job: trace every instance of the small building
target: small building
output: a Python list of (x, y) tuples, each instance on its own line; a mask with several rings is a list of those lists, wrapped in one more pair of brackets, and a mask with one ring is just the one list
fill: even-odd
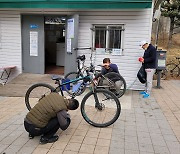
[[(133, 89), (141, 89), (142, 87), (136, 76), (141, 64), (138, 61), (138, 57), (142, 56), (144, 51), (139, 46), (139, 42), (142, 40), (151, 40), (151, 34), (153, 10), (153, 0), (67, 0), (7, 0), (0, 0), (0, 66), (11, 65), (17, 66), (14, 72), (12, 78), (16, 77), (19, 73), (35, 73), (46, 74), (48, 68), (53, 65), (64, 69), (64, 74), (77, 69), (76, 60), (77, 55), (86, 55), (86, 65), (89, 65), (91, 61), (90, 58), (92, 53), (92, 62), (97, 65), (102, 63), (103, 58), (108, 57), (111, 59), (112, 63), (116, 63), (122, 76), (124, 77), (127, 83), (127, 87)], [(78, 47), (79, 48), (85, 48), (92, 47), (94, 50), (73, 50)]]

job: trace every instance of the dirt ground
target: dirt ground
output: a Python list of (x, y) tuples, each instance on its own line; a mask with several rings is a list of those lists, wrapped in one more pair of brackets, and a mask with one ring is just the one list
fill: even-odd
[[(160, 33), (158, 39), (158, 49), (161, 49), (167, 51), (167, 55), (166, 64), (173, 62), (174, 63), (178, 64), (178, 62), (176, 58), (176, 57), (180, 57), (180, 33), (176, 34), (174, 34), (172, 38), (172, 42), (171, 45), (168, 46), (168, 35), (166, 34)], [(169, 76), (165, 79), (173, 79), (180, 80), (180, 76), (176, 77), (171, 77)], [(152, 41), (151, 39), (152, 44), (155, 44), (155, 34), (152, 34)], [(154, 79), (155, 78), (158, 76), (154, 75)]]
[[(171, 46), (168, 46), (168, 36), (165, 34), (159, 34), (158, 43), (158, 49), (166, 50), (167, 52), (167, 63), (171, 62), (175, 62), (175, 63), (177, 62), (175, 58), (176, 57), (180, 57), (180, 33), (176, 34), (174, 34), (172, 39), (172, 43)], [(156, 37), (154, 36), (156, 35), (152, 34), (152, 42), (155, 42), (154, 38)]]

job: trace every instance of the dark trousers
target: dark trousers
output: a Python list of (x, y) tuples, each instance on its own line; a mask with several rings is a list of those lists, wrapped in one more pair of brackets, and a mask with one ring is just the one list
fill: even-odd
[(52, 118), (45, 127), (41, 128), (37, 127), (36, 126), (25, 121), (24, 122), (24, 126), (26, 131), (29, 132), (30, 135), (33, 136), (38, 136), (42, 135), (47, 138), (51, 138), (58, 130), (60, 127), (57, 117), (53, 118)]

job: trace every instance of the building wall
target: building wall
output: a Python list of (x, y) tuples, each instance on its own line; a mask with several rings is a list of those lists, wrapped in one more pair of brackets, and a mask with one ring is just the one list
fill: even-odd
[[(34, 11), (28, 12), (26, 10), (20, 11), (0, 11), (0, 67), (6, 65), (16, 65), (17, 67), (16, 71), (12, 77), (16, 76), (22, 72), (22, 60), (21, 37), (21, 22), (20, 15), (21, 13), (46, 14), (51, 14), (70, 15), (76, 13), (80, 15), (78, 47), (92, 47), (92, 33), (91, 29), (93, 24), (124, 24), (124, 28), (125, 28), (123, 40), (124, 44), (124, 48), (123, 55), (119, 56), (107, 55), (97, 55), (93, 52), (93, 61), (95, 65), (101, 64), (104, 57), (108, 57), (111, 58), (112, 63), (116, 63), (118, 65), (120, 73), (126, 79), (128, 89), (141, 89), (145, 86), (138, 81), (136, 76), (139, 69), (141, 65), (138, 61), (138, 57), (142, 56), (144, 51), (138, 45), (141, 40), (150, 40), (151, 36), (152, 14), (152, 9), (143, 9), (139, 10), (130, 10), (102, 11), (70, 11), (50, 10), (42, 12), (37, 10), (33, 12)], [(89, 65), (90, 61), (90, 51), (85, 50), (83, 51), (78, 51), (78, 55), (86, 54), (87, 59), (86, 64)]]
[(11, 76), (10, 75), (10, 79), (13, 78), (22, 72), (22, 61), (21, 42), (21, 23), (20, 14), (16, 12), (6, 11), (0, 11), (0, 67), (10, 66), (15, 65), (17, 69), (13, 69), (13, 72)]
[[(120, 73), (125, 79), (126, 80), (128, 89), (142, 89), (144, 86), (138, 80), (136, 76), (139, 69), (141, 65), (138, 61), (138, 57), (142, 56), (144, 52), (140, 47), (138, 43), (142, 40), (146, 40), (150, 41), (151, 35), (151, 27), (152, 23), (151, 19), (152, 15), (152, 9), (145, 9), (143, 10), (132, 10), (116, 11), (96, 12), (98, 11), (90, 12), (80, 12), (79, 37), (78, 46), (81, 47), (91, 47), (92, 45), (92, 33), (91, 29), (93, 24), (124, 24), (124, 38), (123, 36), (124, 48), (123, 55), (119, 56), (107, 55), (101, 55), (93, 53), (93, 61), (95, 65), (102, 64), (102, 62), (103, 58), (108, 57), (111, 59), (112, 63), (116, 63), (118, 66)], [(79, 50), (78, 54), (80, 55), (85, 54), (87, 58), (87, 66), (90, 61), (90, 51), (86, 50), (82, 51), (83, 50)]]

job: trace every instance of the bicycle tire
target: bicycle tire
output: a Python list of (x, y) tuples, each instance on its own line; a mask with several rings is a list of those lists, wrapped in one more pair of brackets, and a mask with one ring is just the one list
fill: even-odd
[[(111, 92), (104, 89), (96, 89), (93, 93), (93, 91), (88, 92), (84, 97), (81, 103), (81, 113), (83, 117), (86, 122), (93, 126), (102, 128), (105, 127), (112, 125), (119, 117), (121, 112), (121, 105), (119, 99)], [(98, 106), (97, 99), (101, 101)], [(94, 97), (94, 104), (92, 104), (92, 101)], [(106, 103), (102, 101), (107, 101), (107, 105)], [(107, 122), (104, 120), (109, 119)], [(114, 104), (112, 103), (113, 101), (114, 99)], [(104, 111), (105, 113), (103, 114), (102, 112)], [(114, 115), (113, 113), (114, 110)], [(107, 97), (108, 95), (108, 99)], [(96, 97), (96, 101), (95, 99)], [(110, 108), (111, 107), (113, 108)]]
[(161, 73), (161, 78), (162, 80), (166, 80), (167, 78), (167, 70), (165, 69), (163, 69)]
[[(104, 89), (109, 90), (112, 92), (119, 98), (123, 96), (125, 94), (126, 90), (126, 82), (124, 78), (119, 74), (114, 72), (110, 72), (104, 75), (106, 77), (104, 78), (102, 76), (101, 80), (100, 78), (99, 84), (100, 86), (107, 85), (107, 88)], [(112, 77), (116, 77), (116, 81), (117, 79), (119, 83), (119, 81), (121, 82), (120, 85), (121, 83), (120, 90), (119, 88), (117, 92), (117, 87), (116, 89), (114, 83), (113, 85), (109, 82), (107, 82), (107, 81), (105, 78), (107, 78), (108, 78), (110, 81)], [(105, 85), (104, 82), (106, 80), (106, 81)], [(115, 83), (113, 81), (111, 82)]]
[[(66, 74), (64, 78), (67, 79), (71, 79), (69, 80), (75, 79), (81, 77), (83, 77), (83, 75), (78, 73), (79, 72), (68, 72), (70, 73)], [(66, 91), (69, 95), (72, 95), (73, 94), (72, 89), (73, 85), (77, 84), (77, 82), (72, 82), (74, 83), (70, 83), (70, 89), (66, 89), (68, 88), (65, 86), (64, 87)], [(86, 89), (86, 85), (82, 85), (80, 89), (76, 94), (76, 96), (78, 96), (82, 94), (85, 90)]]
[(179, 73), (180, 69), (176, 64), (172, 63), (166, 65), (167, 75), (169, 77), (174, 77), (172, 78), (177, 77), (178, 77), (180, 73), (180, 71)]
[(35, 105), (39, 100), (47, 95), (52, 92), (55, 92), (56, 91), (55, 88), (48, 84), (42, 83), (39, 83), (35, 84), (30, 87), (29, 88), (26, 93), (25, 96), (25, 103), (28, 110), (30, 111), (33, 106), (33, 104)]

